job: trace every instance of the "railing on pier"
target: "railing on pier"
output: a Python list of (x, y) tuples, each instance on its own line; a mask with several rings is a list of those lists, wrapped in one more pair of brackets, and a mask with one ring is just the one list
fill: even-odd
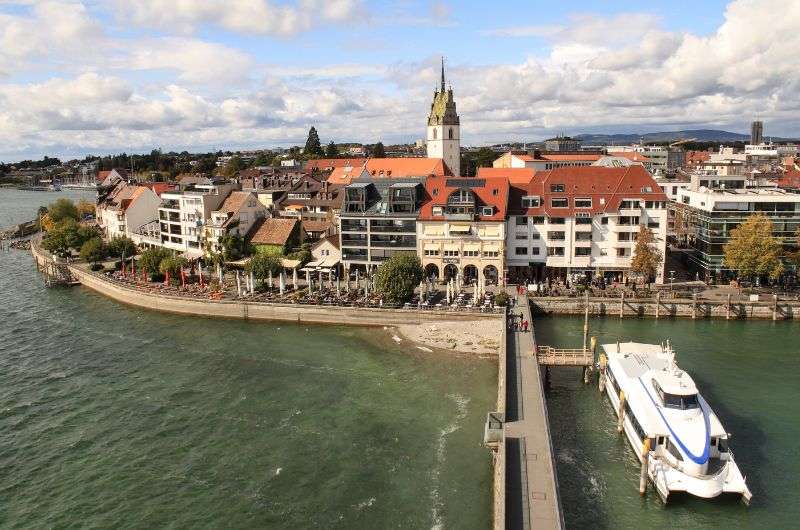
[(537, 346), (537, 359), (540, 365), (553, 366), (590, 366), (593, 362), (593, 355), (591, 350), (577, 349), (560, 349), (544, 345)]

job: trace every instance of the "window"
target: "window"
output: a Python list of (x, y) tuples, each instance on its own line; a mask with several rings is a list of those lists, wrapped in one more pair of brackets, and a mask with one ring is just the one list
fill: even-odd
[(569, 206), (569, 200), (566, 198), (552, 198), (551, 201), (551, 207), (556, 208), (568, 208)]
[(527, 247), (516, 247), (515, 250), (515, 255), (519, 255), (518, 256), (522, 255), (526, 255), (528, 254), (528, 250)]
[(488, 207), (482, 207), (482, 215), (485, 216), (492, 216), (494, 213), (494, 207), (490, 206)]
[(499, 252), (497, 251), (483, 251), (483, 257), (486, 258), (495, 258), (499, 257)]
[(576, 232), (575, 235), (575, 240), (578, 241), (592, 241), (592, 232), (588, 231), (584, 232)]
[(621, 209), (635, 209), (640, 207), (640, 201), (636, 200), (622, 200), (620, 206)]
[(539, 240), (540, 238), (540, 234), (537, 232), (535, 232), (531, 234), (531, 239), (535, 240)]
[(519, 233), (515, 234), (515, 239), (518, 240), (527, 240), (528, 238), (528, 237), (526, 233)]
[(556, 225), (561, 225), (565, 224), (565, 219), (560, 217), (550, 217), (548, 221), (550, 225), (551, 224)]
[(517, 226), (526, 226), (527, 224), (527, 218), (523, 216), (517, 216), (515, 221)]
[(575, 208), (591, 208), (592, 206), (592, 199), (590, 198), (576, 198), (575, 201)]
[(565, 255), (565, 251), (564, 247), (548, 247), (547, 250), (548, 252), (548, 256), (562, 257)]
[(659, 228), (660, 226), (660, 224), (658, 220), (649, 220), (647, 224), (648, 228), (655, 229)]
[(433, 131), (433, 139), (436, 140), (438, 139), (438, 132), (436, 128), (434, 128)]
[(617, 248), (617, 257), (627, 257), (628, 255), (628, 249), (624, 248)]
[(551, 193), (561, 193), (565, 192), (565, 185), (563, 184), (551, 184), (550, 189)]
[(590, 256), (591, 254), (591, 248), (589, 247), (576, 247), (575, 250), (575, 255), (576, 257), (581, 256)]
[(432, 210), (432, 214), (435, 216), (441, 216), (443, 213), (442, 207), (440, 206), (434, 206)]
[(535, 216), (531, 218), (534, 225), (537, 224), (544, 224), (545, 220), (546, 219), (542, 216)]
[(540, 197), (536, 196), (526, 196), (522, 198), (522, 208), (535, 208), (540, 206)]
[(459, 252), (456, 250), (444, 250), (444, 254), (443, 252), (444, 257), (457, 257), (459, 256)]
[(608, 217), (603, 216), (601, 219), (601, 225), (607, 225), (608, 223)]
[(617, 237), (618, 241), (631, 241), (631, 234), (628, 232), (621, 232), (617, 234)]
[(435, 250), (425, 250), (425, 256), (430, 257), (434, 257), (439, 256), (439, 250), (437, 249), (433, 249)]
[(462, 253), (464, 257), (479, 257), (479, 251), (475, 250), (466, 250)]
[(453, 130), (454, 129), (450, 128), (448, 130), (448, 139), (452, 140), (453, 138)]
[(563, 241), (565, 240), (565, 232), (563, 231), (551, 231), (547, 233), (547, 236), (548, 240)]
[(534, 255), (539, 255), (540, 253), (540, 249), (537, 247), (535, 247), (530, 250), (532, 250), (531, 254)]

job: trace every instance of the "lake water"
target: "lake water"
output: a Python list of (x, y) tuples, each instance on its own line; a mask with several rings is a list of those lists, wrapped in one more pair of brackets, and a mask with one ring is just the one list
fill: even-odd
[[(384, 331), (330, 326), (301, 326), (181, 317), (127, 308), (82, 288), (45, 289), (27, 252), (0, 252), (0, 526), (14, 528), (73, 527), (176, 528), (487, 528), (491, 521), (491, 458), (481, 443), (485, 412), (495, 409), (496, 361), (426, 353), (387, 341)], [(0, 190), (0, 226), (34, 218), (37, 207), (60, 197), (92, 197), (92, 193), (53, 193)]]
[[(754, 495), (750, 508), (731, 498), (709, 502), (692, 498), (677, 498), (665, 507), (651, 488), (643, 499), (638, 495), (639, 463), (626, 440), (616, 432), (616, 416), (606, 397), (599, 394), (595, 383), (583, 386), (578, 369), (553, 368), (548, 402), (562, 503), (568, 528), (750, 528), (771, 529), (798, 528), (800, 519), (800, 450), (800, 326), (797, 322), (656, 320), (607, 318), (591, 320), (590, 331), (602, 343), (631, 340), (656, 343), (671, 340), (678, 364), (690, 373), (732, 437), (731, 447)], [(537, 341), (541, 344), (581, 347), (583, 318), (559, 317), (536, 320)]]

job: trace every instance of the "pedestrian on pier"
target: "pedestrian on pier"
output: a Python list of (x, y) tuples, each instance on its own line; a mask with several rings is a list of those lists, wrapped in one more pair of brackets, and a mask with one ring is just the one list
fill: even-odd
[(522, 322), (523, 332), (527, 332), (528, 330), (529, 322), (526, 320), (525, 320)]

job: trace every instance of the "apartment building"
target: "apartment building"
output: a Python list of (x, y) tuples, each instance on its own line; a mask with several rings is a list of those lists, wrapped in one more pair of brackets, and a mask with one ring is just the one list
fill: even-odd
[(96, 207), (96, 221), (107, 238), (123, 236), (131, 236), (141, 227), (155, 220), (160, 202), (159, 198), (151, 188), (129, 184), (118, 179), (114, 188), (99, 197)]
[(579, 151), (573, 152), (565, 152), (561, 151), (551, 152), (543, 152), (535, 149), (532, 153), (521, 151), (510, 151), (497, 158), (493, 163), (493, 168), (526, 168), (538, 171), (549, 170), (564, 167), (580, 167), (592, 165), (605, 155), (600, 152)]
[(447, 280), (458, 275), (466, 282), (475, 282), (481, 275), (490, 284), (501, 280), (504, 266), (506, 217), (510, 181), (505, 177), (459, 178), (440, 176), (427, 178), (425, 184), (426, 200), (420, 209), (417, 225), (417, 253), (421, 258), (426, 277)]
[[(626, 167), (587, 167), (561, 168), (544, 172), (537, 172), (527, 185), (512, 184), (510, 191), (508, 225), (505, 243), (505, 257), (509, 280), (513, 282), (527, 280), (541, 281), (547, 278), (575, 279), (577, 275), (592, 277), (601, 275), (610, 281), (625, 279), (629, 273), (637, 234), (642, 224), (652, 231), (659, 251), (665, 256), (667, 229), (667, 198), (649, 173), (640, 164)], [(657, 273), (656, 282), (664, 282), (663, 265)]]
[(680, 192), (680, 199), (675, 205), (682, 214), (686, 244), (690, 250), (689, 261), (706, 280), (722, 279), (732, 276), (734, 272), (724, 267), (724, 246), (730, 239), (732, 231), (753, 214), (763, 214), (773, 222), (773, 234), (782, 239), (787, 248), (796, 244), (796, 232), (800, 225), (800, 192), (773, 186), (767, 187), (748, 187), (744, 175), (693, 175), (690, 187)]
[(419, 178), (397, 179), (375, 179), (366, 178), (356, 180), (344, 188), (342, 208), (339, 215), (339, 239), (341, 251), (341, 259), (346, 272), (353, 269), (370, 270), (397, 253), (408, 252), (415, 253), (417, 249), (416, 238), (417, 220), (425, 195), (423, 180)]
[(205, 237), (204, 227), (211, 219), (212, 212), (217, 211), (228, 196), (238, 186), (233, 183), (218, 180), (208, 184), (197, 184), (186, 187), (183, 191), (163, 193), (158, 211), (161, 245), (185, 254), (189, 257), (194, 258), (202, 256), (204, 252), (203, 244)]
[(266, 216), (267, 209), (258, 199), (254, 192), (246, 191), (232, 191), (217, 210), (213, 211), (210, 218), (204, 227), (206, 240), (214, 252), (220, 252), (219, 238), (231, 234), (243, 237), (248, 234), (258, 220)]

